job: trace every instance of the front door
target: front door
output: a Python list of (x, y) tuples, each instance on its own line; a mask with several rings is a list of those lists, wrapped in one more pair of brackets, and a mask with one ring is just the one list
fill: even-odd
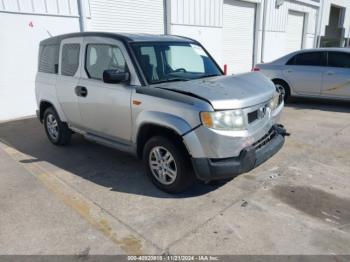
[[(127, 142), (131, 140), (131, 97), (134, 87), (128, 83), (111, 84), (103, 82), (103, 71), (109, 69), (118, 69), (124, 71), (133, 68), (124, 46), (121, 42), (113, 39), (103, 38), (85, 37), (83, 46), (85, 56), (82, 61), (83, 64), (81, 78), (78, 85), (79, 90), (78, 99), (81, 117), (82, 117), (81, 125), (87, 131), (103, 137)], [(131, 72), (131, 77), (136, 76)]]
[(324, 73), (323, 81), (322, 96), (328, 97), (350, 99), (350, 53), (340, 52), (328, 52), (328, 62), (327, 67)]

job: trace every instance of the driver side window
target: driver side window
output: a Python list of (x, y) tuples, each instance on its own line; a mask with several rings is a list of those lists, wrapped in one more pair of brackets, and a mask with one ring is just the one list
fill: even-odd
[(119, 47), (105, 44), (89, 44), (87, 47), (85, 64), (85, 68), (89, 78), (98, 79), (103, 79), (103, 72), (108, 69), (112, 69), (119, 70), (123, 72), (126, 71), (126, 63), (122, 52)]

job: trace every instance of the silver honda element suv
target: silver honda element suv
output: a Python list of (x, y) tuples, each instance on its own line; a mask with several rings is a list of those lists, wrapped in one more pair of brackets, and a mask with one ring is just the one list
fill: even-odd
[(284, 105), (283, 98), (277, 91), (273, 83), (259, 72), (251, 72), (227, 77), (214, 60), (201, 44), (194, 40), (176, 36), (165, 35), (123, 34), (86, 32), (62, 35), (43, 40), (40, 44), (39, 64), (36, 79), (36, 96), (38, 107), (37, 115), (44, 126), (49, 140), (56, 145), (67, 145), (70, 141), (72, 134), (77, 133), (92, 141), (130, 153), (142, 159), (148, 175), (155, 185), (166, 192), (175, 193), (185, 190), (197, 179), (207, 182), (213, 180), (229, 178), (251, 170), (273, 156), (284, 144), (285, 129), (277, 123)]

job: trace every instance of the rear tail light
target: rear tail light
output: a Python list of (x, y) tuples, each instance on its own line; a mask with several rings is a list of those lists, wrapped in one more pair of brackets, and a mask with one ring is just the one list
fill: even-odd
[(260, 68), (259, 68), (255, 66), (250, 70), (253, 71), (260, 71)]
[(227, 64), (224, 64), (224, 75), (227, 75)]

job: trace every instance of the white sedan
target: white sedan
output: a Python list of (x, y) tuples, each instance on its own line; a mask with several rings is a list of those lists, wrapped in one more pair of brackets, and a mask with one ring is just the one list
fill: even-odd
[(252, 69), (255, 71), (260, 71), (272, 80), (277, 88), (284, 96), (286, 101), (290, 96), (307, 97), (313, 97), (342, 100), (350, 100), (350, 48), (321, 48), (319, 49), (311, 49), (294, 52), (276, 60), (270, 63), (258, 64)]

